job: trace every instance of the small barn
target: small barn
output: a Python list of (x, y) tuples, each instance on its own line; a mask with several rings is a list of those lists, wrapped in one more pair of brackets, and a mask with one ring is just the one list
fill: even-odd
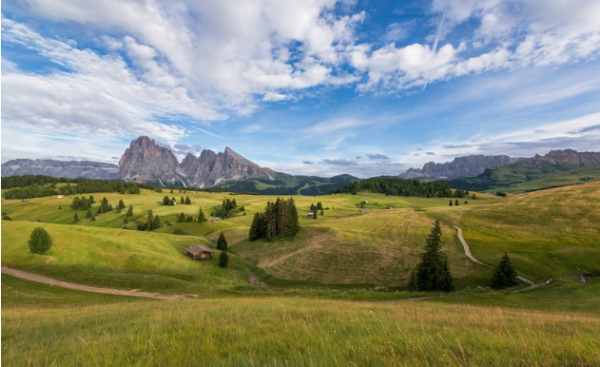
[(211, 255), (214, 251), (210, 249), (203, 246), (197, 245), (193, 245), (187, 248), (187, 255), (193, 259), (194, 260), (206, 260), (211, 258)]
[(309, 218), (313, 218), (314, 217), (314, 213), (310, 212), (308, 213), (307, 214), (308, 219)]

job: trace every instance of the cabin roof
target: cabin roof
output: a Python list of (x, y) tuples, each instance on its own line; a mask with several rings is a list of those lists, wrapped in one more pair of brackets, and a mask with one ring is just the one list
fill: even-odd
[(206, 247), (198, 245), (193, 245), (187, 248), (188, 253), (189, 251), (192, 255), (196, 255), (200, 253), (205, 252), (213, 253), (214, 251)]

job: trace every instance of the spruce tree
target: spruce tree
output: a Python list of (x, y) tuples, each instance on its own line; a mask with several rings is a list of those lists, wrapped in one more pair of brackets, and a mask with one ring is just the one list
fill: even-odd
[(173, 189), (171, 189), (170, 192), (170, 194), (173, 194)]
[(217, 244), (217, 249), (223, 251), (227, 251), (227, 242), (223, 233), (221, 232), (218, 239)]
[(324, 212), (323, 209), (321, 209), (320, 214), (322, 216), (324, 216)]
[(198, 222), (206, 222), (206, 218), (204, 213), (202, 209), (202, 208), (199, 209)]
[(449, 206), (453, 206), (453, 203), (451, 199), (449, 202)]
[(74, 215), (74, 221), (75, 223), (79, 221), (78, 215), (76, 212)]
[(90, 219), (93, 215), (90, 209), (89, 208), (86, 214), (86, 218)]
[(453, 279), (444, 253), (440, 252), (441, 248), (441, 237), (442, 233), (439, 221), (436, 220), (435, 224), (426, 240), (425, 252), (421, 254), (421, 261), (416, 268), (416, 274), (418, 290), (423, 291), (440, 291), (449, 292), (454, 290)]
[(52, 245), (52, 238), (45, 229), (41, 227), (36, 227), (32, 232), (30, 238), (28, 242), (29, 248), (32, 253), (43, 253), (50, 249)]
[(157, 229), (161, 227), (161, 221), (159, 215), (156, 215), (154, 218), (153, 222), (152, 229)]
[(495, 269), (493, 278), (492, 283), (492, 288), (497, 289), (504, 289), (518, 284), (517, 273), (512, 264), (507, 254), (505, 253), (497, 267)]
[(313, 219), (317, 219), (318, 215), (316, 209), (313, 214)]
[(227, 253), (228, 252), (222, 251), (219, 257), (219, 266), (223, 268), (225, 268), (228, 266), (229, 256)]
[(92, 217), (90, 221), (96, 221), (96, 216), (95, 215), (93, 216)]
[(191, 205), (191, 201), (189, 197), (186, 197), (185, 202), (186, 205)]
[(257, 239), (262, 237), (261, 232), (259, 228), (260, 224), (260, 217), (259, 219), (260, 214), (259, 213), (255, 213), (249, 232), (249, 237), (250, 241), (254, 241)]
[(134, 206), (130, 205), (126, 216), (129, 217), (133, 215), (133, 207)]
[(152, 230), (152, 229), (154, 218), (152, 210), (148, 210), (147, 215), (147, 217), (146, 226), (148, 230)]
[(90, 205), (95, 203), (95, 199), (94, 199), (93, 195), (90, 195), (88, 200), (90, 204)]
[(123, 209), (127, 206), (123, 203), (125, 202), (121, 199), (120, 201), (119, 199), (119, 203), (118, 207), (119, 209)]
[(457, 199), (455, 202), (455, 206), (459, 206), (459, 203)]
[(183, 196), (181, 196), (181, 199), (180, 204), (185, 204), (185, 201)]
[(172, 205), (172, 201), (171, 203), (170, 200), (168, 196), (164, 196), (162, 202), (162, 204), (168, 206), (168, 205)]

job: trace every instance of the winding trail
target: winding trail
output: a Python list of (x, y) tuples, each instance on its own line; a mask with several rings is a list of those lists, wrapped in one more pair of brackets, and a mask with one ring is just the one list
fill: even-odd
[(46, 284), (59, 287), (89, 292), (116, 295), (165, 300), (177, 300), (192, 299), (196, 297), (187, 295), (174, 295), (145, 292), (140, 292), (136, 290), (123, 290), (90, 286), (63, 281), (41, 275), (3, 266), (1, 266), (1, 273), (10, 275), (22, 279), (34, 282)]
[[(491, 268), (492, 266), (484, 263), (475, 258), (472, 254), (468, 245), (464, 239), (462, 229), (457, 226), (453, 226), (457, 231), (457, 235), (460, 241), (463, 246), (466, 256), (472, 261), (478, 264)], [(521, 281), (530, 285), (525, 288), (514, 291), (512, 292), (515, 293), (533, 289), (545, 284), (546, 283), (537, 284), (530, 280), (520, 275), (516, 277)]]

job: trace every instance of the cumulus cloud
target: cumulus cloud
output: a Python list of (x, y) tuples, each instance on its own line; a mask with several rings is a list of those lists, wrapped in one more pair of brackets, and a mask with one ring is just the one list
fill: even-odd
[(378, 154), (366, 154), (367, 157), (372, 160), (388, 160), (390, 159), (388, 156), (377, 153)]

